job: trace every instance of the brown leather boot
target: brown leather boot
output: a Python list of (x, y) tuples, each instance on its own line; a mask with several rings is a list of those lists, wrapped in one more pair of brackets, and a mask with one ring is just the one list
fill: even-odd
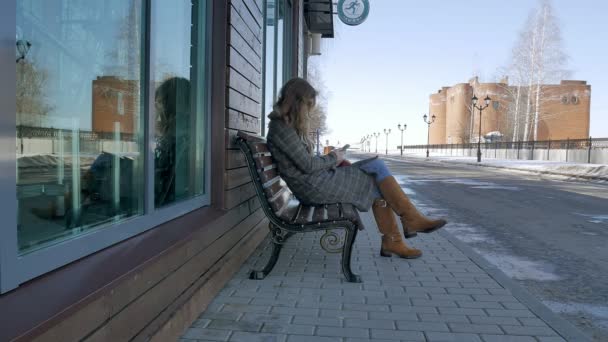
[(396, 180), (393, 176), (388, 176), (381, 181), (378, 185), (381, 192), (384, 198), (401, 219), (405, 238), (410, 238), (415, 236), (419, 233), (429, 233), (442, 227), (448, 222), (442, 219), (432, 220), (420, 213), (405, 194)]
[(373, 213), (379, 230), (382, 235), (382, 242), (380, 251), (380, 255), (384, 257), (391, 257), (393, 253), (402, 258), (412, 259), (420, 257), (422, 253), (420, 250), (408, 247), (403, 240), (399, 231), (397, 223), (392, 208), (388, 206), (385, 200), (377, 199), (372, 206)]

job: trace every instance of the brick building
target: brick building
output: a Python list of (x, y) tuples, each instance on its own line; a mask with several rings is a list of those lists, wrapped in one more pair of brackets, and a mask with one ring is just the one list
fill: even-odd
[[(436, 116), (436, 122), (430, 126), (430, 144), (462, 143), (477, 140), (479, 129), (479, 111), (471, 112), (471, 99), (474, 93), (480, 100), (487, 96), (491, 97), (491, 104), (482, 112), (481, 127), (482, 136), (492, 132), (501, 132), (504, 141), (517, 140), (533, 140), (533, 117), (528, 120), (528, 135), (524, 137), (526, 121), (523, 114), (526, 110), (525, 101), (530, 99), (530, 112), (534, 114), (535, 92), (528, 92), (526, 87), (520, 87), (520, 100), (518, 112), (516, 108), (517, 86), (509, 85), (507, 78), (495, 83), (480, 83), (476, 76), (467, 83), (462, 83), (449, 87), (444, 87), (429, 97), (429, 113)], [(583, 139), (589, 137), (591, 86), (584, 81), (563, 80), (558, 84), (546, 84), (541, 86), (541, 94), (537, 140)]]

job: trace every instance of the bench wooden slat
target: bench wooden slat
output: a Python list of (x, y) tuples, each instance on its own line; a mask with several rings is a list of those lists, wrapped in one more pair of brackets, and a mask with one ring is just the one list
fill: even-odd
[(330, 204), (328, 205), (327, 206), (327, 219), (330, 220), (339, 220), (340, 218), (340, 214), (339, 205), (337, 204)]
[(352, 204), (350, 204), (344, 203), (346, 204), (342, 204), (342, 217), (350, 220), (354, 220), (358, 218), (356, 211), (356, 210)]
[(283, 191), (281, 190), (288, 187), (281, 182), (280, 178), (277, 177), (270, 182), (263, 186), (267, 198), (271, 198), (281, 191)]
[(270, 151), (266, 143), (264, 142), (250, 142), (248, 143), (251, 149), (254, 153), (261, 153), (270, 152)]
[(311, 206), (303, 205), (300, 209), (295, 221), (296, 224), (304, 224), (311, 223), (315, 207)]
[(275, 177), (279, 177), (278, 170), (275, 168), (261, 172), (258, 171), (258, 173), (260, 177), (260, 181), (263, 183), (265, 183), (269, 181), (274, 179)]
[(298, 201), (292, 199), (283, 210), (279, 213), (278, 212), (278, 217), (282, 220), (286, 222), (291, 223), (293, 222), (299, 210), (300, 205)]
[(270, 200), (269, 201), (271, 207), (275, 213), (279, 212), (288, 204), (291, 199), (292, 195), (291, 191), (286, 190), (288, 191), (283, 191), (279, 194), (278, 194)]
[(271, 156), (263, 156), (259, 157), (255, 157), (253, 158), (255, 162), (258, 169), (263, 169), (268, 166), (275, 164), (274, 161)]
[(317, 206), (316, 208), (315, 206), (315, 211), (313, 215), (313, 221), (317, 221), (315, 222), (321, 221), (325, 221), (327, 218), (327, 210), (325, 206)]

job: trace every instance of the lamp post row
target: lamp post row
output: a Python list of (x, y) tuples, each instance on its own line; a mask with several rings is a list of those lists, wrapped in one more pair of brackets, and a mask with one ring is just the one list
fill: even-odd
[[(484, 99), (485, 105), (477, 105), (478, 99), (474, 94), (471, 100), (473, 109), (479, 110), (479, 125), (478, 142), (477, 161), (481, 163), (481, 150), (480, 146), (481, 140), (481, 121), (482, 111), (488, 107), (492, 99), (487, 95)], [(430, 132), (430, 125), (436, 121), (436, 117), (433, 113), (429, 116), (425, 113), (422, 118), (427, 125), (427, 144), (426, 157), (429, 158)], [(368, 152), (371, 152), (371, 144), (370, 140), (373, 136), (376, 140), (376, 144), (375, 153), (378, 153), (378, 137), (382, 134), (379, 132), (374, 132), (363, 137), (361, 141), (363, 143), (367, 142), (368, 148)], [(401, 133), (400, 155), (403, 156), (403, 138), (404, 132), (407, 128), (407, 124), (398, 124), (397, 126)], [(386, 141), (385, 154), (388, 154), (388, 136), (391, 132), (391, 128), (383, 130), (386, 137)]]

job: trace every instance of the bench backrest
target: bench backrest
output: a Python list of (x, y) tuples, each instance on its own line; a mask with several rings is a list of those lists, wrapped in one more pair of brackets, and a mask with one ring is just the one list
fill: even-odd
[(339, 203), (314, 206), (301, 205), (279, 175), (278, 168), (267, 145), (266, 141), (263, 137), (239, 131), (237, 135), (237, 143), (246, 156), (248, 167), (253, 180), (255, 189), (263, 209), (270, 220), (277, 225), (290, 225), (301, 228), (308, 225), (320, 222), (343, 223), (348, 222), (354, 222), (359, 228), (363, 228), (358, 212), (352, 204), (343, 204)]
[(285, 183), (279, 175), (277, 165), (272, 157), (271, 153), (264, 138), (260, 136), (239, 131), (237, 135), (237, 143), (246, 156), (249, 169), (254, 182), (255, 187), (262, 206), (269, 218), (277, 220), (281, 222), (290, 223), (293, 221), (298, 211), (299, 203)]

